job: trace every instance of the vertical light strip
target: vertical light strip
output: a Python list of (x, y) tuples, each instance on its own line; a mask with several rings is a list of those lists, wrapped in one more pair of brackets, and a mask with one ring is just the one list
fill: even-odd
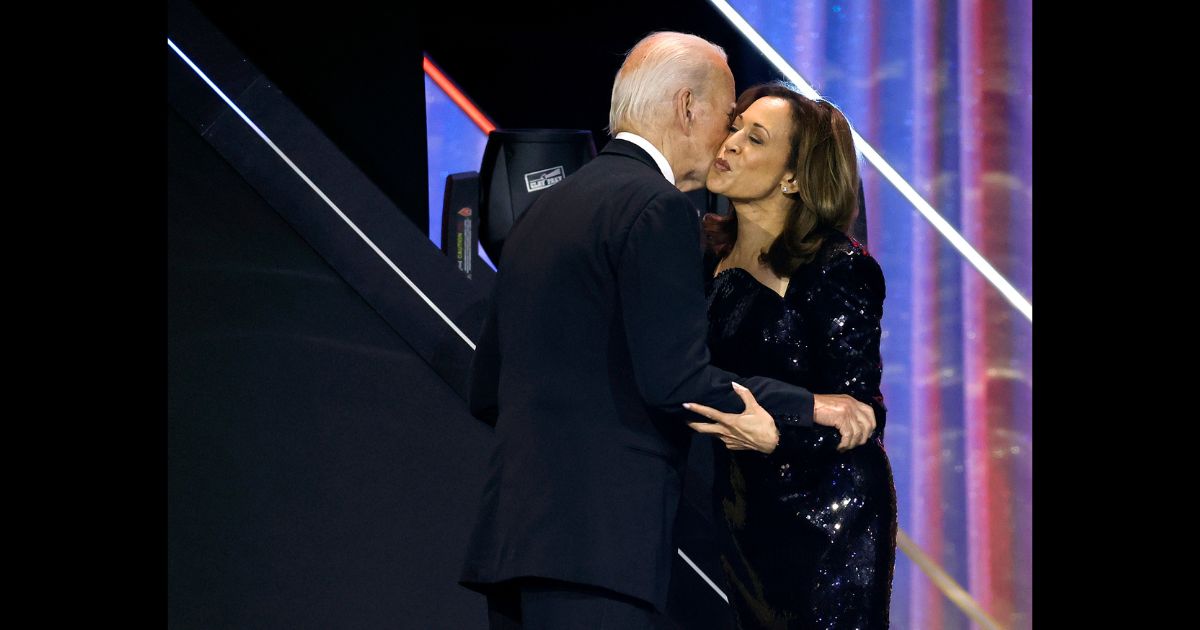
[[(1032, 322), (1032, 305), (929, 204), (883, 158), (857, 131), (852, 131), (856, 146), (867, 160), (913, 204), (915, 208), (1023, 314)], [(984, 612), (977, 602), (936, 563), (919, 549), (903, 530), (898, 530), (898, 545), (952, 602), (983, 627), (993, 630), (999, 630), (999, 625)], [(795, 85), (803, 95), (813, 99), (820, 98), (819, 94), (726, 0), (709, 0), (713, 5), (738, 29), (781, 74)]]
[[(852, 131), (856, 146), (867, 160), (876, 167), (883, 176), (970, 262), (1025, 316), (1032, 322), (1032, 304), (985, 259), (927, 202), (923, 199), (907, 181), (902, 178), (880, 154), (856, 132)], [(799, 88), (805, 96), (815, 99), (821, 97), (780, 54), (774, 50), (756, 30), (725, 0), (709, 0), (713, 5), (753, 44), (776, 69)]]
[(903, 530), (897, 530), (897, 545), (921, 568), (946, 596), (976, 623), (986, 630), (1001, 630), (1001, 626), (983, 610), (975, 600), (943, 569), (919, 549)]

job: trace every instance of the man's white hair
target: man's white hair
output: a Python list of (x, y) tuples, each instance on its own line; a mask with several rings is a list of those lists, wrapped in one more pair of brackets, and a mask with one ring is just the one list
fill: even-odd
[(670, 113), (672, 96), (681, 88), (691, 87), (698, 97), (706, 93), (710, 76), (714, 69), (711, 53), (715, 52), (723, 61), (728, 57), (721, 47), (695, 35), (668, 31), (650, 33), (631, 48), (618, 72), (613, 86), (608, 125), (610, 136), (623, 131), (646, 130), (661, 124)]

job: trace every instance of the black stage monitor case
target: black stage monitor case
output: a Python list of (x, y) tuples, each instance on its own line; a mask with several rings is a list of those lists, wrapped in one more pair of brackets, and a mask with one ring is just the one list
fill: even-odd
[(481, 211), (480, 242), (491, 259), (499, 265), (504, 241), (516, 220), (533, 202), (539, 193), (558, 183), (596, 156), (596, 151), (590, 130), (515, 130), (495, 130), (490, 133), (481, 165), (480, 178)]

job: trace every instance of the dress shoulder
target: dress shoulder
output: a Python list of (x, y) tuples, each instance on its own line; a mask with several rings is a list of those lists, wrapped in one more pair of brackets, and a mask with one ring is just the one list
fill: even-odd
[(871, 257), (865, 245), (842, 231), (834, 229), (827, 229), (823, 243), (816, 260), (819, 264), (824, 265), (834, 264), (842, 259), (857, 257)]
[(838, 230), (830, 229), (814, 262), (822, 279), (842, 284), (849, 283), (859, 290), (871, 294), (876, 294), (881, 301), (885, 292), (884, 280), (882, 270), (878, 262), (869, 252), (866, 246), (852, 237)]

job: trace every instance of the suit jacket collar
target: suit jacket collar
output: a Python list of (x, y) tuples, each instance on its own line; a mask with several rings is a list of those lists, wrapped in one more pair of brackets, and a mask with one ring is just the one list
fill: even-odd
[(658, 165), (652, 157), (644, 150), (633, 143), (625, 140), (612, 139), (601, 151), (600, 154), (609, 154), (620, 155), (634, 159), (643, 163), (661, 176), (661, 171)]

